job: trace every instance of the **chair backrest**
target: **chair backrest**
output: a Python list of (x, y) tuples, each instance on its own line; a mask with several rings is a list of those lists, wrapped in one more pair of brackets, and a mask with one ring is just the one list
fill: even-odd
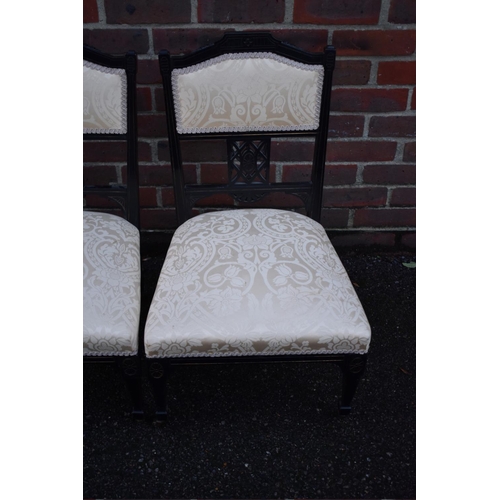
[[(252, 202), (274, 191), (280, 191), (298, 196), (304, 202), (308, 216), (319, 221), (321, 213), (324, 167), (326, 152), (332, 75), (335, 63), (335, 49), (328, 45), (323, 53), (309, 53), (277, 40), (268, 33), (227, 33), (215, 44), (185, 56), (172, 56), (165, 50), (160, 51), (159, 60), (163, 83), (176, 207), (179, 224), (190, 218), (193, 205), (202, 198), (223, 192), (229, 194), (240, 203)], [(228, 183), (223, 185), (185, 185), (180, 143), (186, 139), (227, 139)], [(311, 178), (309, 182), (279, 183), (269, 182), (271, 137), (311, 137), (315, 139)]]
[(118, 203), (125, 213), (127, 219), (139, 229), (137, 133), (136, 91), (137, 57), (135, 52), (131, 51), (123, 56), (114, 56), (103, 53), (89, 46), (84, 46), (83, 51), (83, 139), (95, 141), (126, 141), (127, 147), (127, 180), (126, 187), (121, 185), (105, 187), (84, 186), (84, 195), (89, 194), (102, 195)]

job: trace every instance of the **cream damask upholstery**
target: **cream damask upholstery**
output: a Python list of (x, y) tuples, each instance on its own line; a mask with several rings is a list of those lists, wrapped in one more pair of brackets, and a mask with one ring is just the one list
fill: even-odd
[(83, 212), (83, 344), (84, 356), (102, 356), (133, 355), (138, 353), (138, 338), (140, 307), (140, 238), (138, 229), (128, 221), (117, 216), (105, 213)]
[(172, 88), (178, 133), (272, 131), (313, 130), (318, 129), (323, 77), (323, 66), (302, 64), (272, 53), (234, 53), (220, 56), (187, 68), (174, 69), (172, 73)]
[(294, 212), (272, 209), (240, 209), (199, 215), (187, 221), (176, 230), (165, 260), (147, 319), (145, 334), (145, 350), (148, 358), (167, 357), (230, 356), (292, 354), (367, 353), (371, 336), (370, 327), (362, 307), (343, 266), (321, 225), (309, 218)]
[(83, 133), (98, 133), (123, 134), (127, 132), (127, 90), (125, 69), (105, 67), (83, 60)]

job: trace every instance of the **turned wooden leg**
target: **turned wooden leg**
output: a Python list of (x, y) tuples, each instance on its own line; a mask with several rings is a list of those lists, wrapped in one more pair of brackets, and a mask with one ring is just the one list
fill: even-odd
[(351, 402), (355, 393), (356, 389), (365, 369), (367, 357), (367, 355), (348, 355), (341, 364), (342, 378), (342, 393), (339, 410), (341, 415), (346, 415), (350, 413), (351, 409)]
[(156, 405), (156, 420), (165, 420), (167, 412), (166, 397), (166, 382), (170, 369), (170, 365), (168, 361), (164, 359), (151, 359), (149, 362), (149, 379), (152, 389)]
[(125, 357), (118, 362), (120, 366), (123, 377), (132, 401), (132, 416), (138, 419), (144, 417), (143, 405), (141, 372), (142, 374), (141, 366), (141, 362), (138, 356), (131, 356), (129, 357)]

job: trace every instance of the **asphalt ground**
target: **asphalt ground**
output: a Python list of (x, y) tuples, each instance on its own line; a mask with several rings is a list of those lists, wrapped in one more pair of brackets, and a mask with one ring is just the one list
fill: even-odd
[[(175, 367), (168, 382), (168, 421), (161, 423), (153, 422), (154, 401), (144, 378), (146, 419), (134, 422), (129, 414), (129, 399), (119, 374), (113, 365), (93, 364), (84, 366), (84, 474), (83, 497), (101, 499), (220, 498), (415, 499), (415, 298), (416, 270), (402, 264), (416, 261), (414, 253), (392, 253), (363, 250), (338, 251), (372, 326), (372, 340), (367, 367), (353, 402), (353, 412), (348, 416), (339, 416), (337, 410), (340, 393), (340, 369), (329, 363), (287, 363), (200, 365)], [(145, 256), (143, 263), (144, 312), (149, 306), (164, 255)]]

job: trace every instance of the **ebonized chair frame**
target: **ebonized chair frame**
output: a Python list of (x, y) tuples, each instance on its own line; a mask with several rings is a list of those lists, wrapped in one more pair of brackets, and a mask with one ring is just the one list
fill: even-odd
[[(277, 40), (270, 33), (241, 33), (234, 32), (225, 34), (223, 38), (214, 44), (183, 56), (172, 56), (165, 49), (159, 52), (159, 62), (163, 85), (173, 182), (178, 223), (181, 224), (190, 217), (192, 207), (197, 200), (218, 193), (228, 193), (240, 201), (247, 199), (253, 202), (255, 193), (258, 197), (272, 192), (279, 191), (296, 195), (305, 202), (308, 216), (319, 222), (321, 217), (322, 195), (327, 142), (331, 88), (336, 52), (334, 47), (328, 45), (322, 53), (309, 53)], [(270, 52), (304, 64), (323, 65), (324, 75), (319, 123), (319, 127), (312, 131), (243, 133), (209, 133), (181, 134), (177, 133), (172, 86), (172, 70), (179, 68), (185, 68), (227, 53), (249, 53), (254, 52)], [(315, 137), (315, 143), (311, 181), (299, 183), (249, 183), (242, 185), (211, 185), (207, 187), (185, 184), (182, 166), (181, 141), (197, 139), (228, 139), (228, 149), (230, 141), (247, 140), (254, 143), (276, 137)], [(157, 407), (157, 419), (166, 419), (166, 378), (171, 366), (182, 364), (225, 363), (258, 363), (300, 361), (326, 361), (338, 364), (342, 372), (342, 394), (339, 405), (341, 414), (348, 414), (356, 388), (365, 368), (367, 356), (358, 354), (316, 355), (293, 355), (220, 357), (148, 358), (148, 372)]]
[[(123, 134), (93, 133), (83, 133), (83, 140), (94, 141), (126, 141), (127, 147), (127, 186), (107, 187), (84, 186), (83, 193), (107, 197), (117, 203), (124, 212), (126, 219), (140, 230), (139, 212), (137, 122), (136, 90), (137, 57), (135, 51), (130, 51), (122, 56), (117, 56), (106, 54), (92, 47), (84, 45), (83, 50), (83, 59), (105, 67), (125, 69), (127, 85), (127, 132)], [(142, 387), (141, 382), (141, 361), (144, 355), (144, 334), (143, 327), (139, 326), (138, 354), (133, 356), (83, 356), (84, 363), (113, 363), (120, 369), (132, 400), (132, 415), (136, 418), (141, 418), (143, 414)]]

